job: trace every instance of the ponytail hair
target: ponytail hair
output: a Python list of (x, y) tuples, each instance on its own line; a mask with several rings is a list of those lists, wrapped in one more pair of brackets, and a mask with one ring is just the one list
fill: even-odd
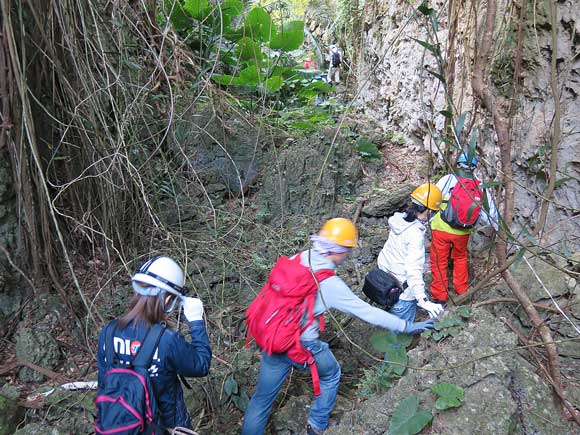
[(405, 210), (404, 215), (405, 213), (404, 219), (405, 221), (410, 223), (414, 222), (417, 218), (417, 216), (427, 210), (427, 207), (424, 206), (413, 201), (412, 201), (408, 208)]

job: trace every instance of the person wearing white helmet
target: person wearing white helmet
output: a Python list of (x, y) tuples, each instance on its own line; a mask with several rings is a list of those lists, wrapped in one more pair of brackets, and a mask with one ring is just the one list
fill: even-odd
[[(163, 329), (148, 370), (160, 413), (159, 419), (163, 428), (185, 427), (191, 429), (191, 419), (185, 405), (179, 376), (192, 377), (202, 377), (208, 374), (212, 355), (204, 320), (203, 304), (200, 299), (186, 296), (185, 277), (183, 270), (173, 259), (164, 256), (151, 259), (142, 265), (132, 278), (132, 286), (135, 293), (130, 302), (128, 311), (121, 317), (109, 323), (100, 334), (97, 359), (99, 388), (103, 385), (105, 372), (115, 365), (123, 365), (130, 366), (148, 332), (157, 324), (164, 324), (168, 316), (178, 304), (183, 308), (183, 313), (188, 322), (191, 339), (189, 344), (181, 334), (168, 328)], [(115, 361), (108, 361), (107, 354), (112, 355)], [(110, 346), (115, 350), (113, 355), (106, 346)], [(106, 338), (111, 337), (112, 345)]]

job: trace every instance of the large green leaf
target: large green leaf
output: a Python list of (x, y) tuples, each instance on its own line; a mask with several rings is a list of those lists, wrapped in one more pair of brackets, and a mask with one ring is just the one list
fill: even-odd
[(168, 16), (176, 31), (184, 30), (191, 26), (192, 20), (190, 16), (186, 12), (183, 7), (182, 3), (178, 0), (165, 0), (164, 5), (164, 11)]
[(391, 420), (387, 435), (413, 435), (419, 433), (433, 418), (432, 414), (428, 412), (418, 412), (419, 401), (416, 396), (412, 396), (400, 403), (397, 407), (391, 419)]
[(403, 348), (407, 348), (411, 344), (412, 340), (412, 335), (406, 334), (394, 334), (389, 331), (381, 331), (372, 335), (370, 339), (372, 345), (378, 352), (385, 353), (393, 344), (397, 344)]
[(235, 32), (230, 26), (233, 19), (233, 17), (240, 15), (243, 10), (243, 3), (238, 0), (226, 0), (222, 3), (217, 3), (216, 7), (213, 10), (212, 16), (208, 20), (208, 24), (213, 24), (215, 31), (220, 33), (220, 30), (226, 39), (231, 39), (225, 35), (230, 35)]
[(247, 15), (244, 22), (244, 26), (246, 30), (246, 36), (248, 36), (255, 40), (264, 41), (270, 41), (276, 31), (275, 26), (269, 13), (265, 9), (258, 7), (254, 7)]
[(461, 406), (464, 399), (464, 389), (456, 385), (447, 383), (441, 383), (431, 388), (431, 391), (439, 396), (435, 404), (437, 409), (442, 410)]
[(277, 91), (283, 86), (284, 82), (281, 76), (272, 76), (265, 81), (263, 85), (264, 89), (269, 93), (273, 93)]
[(226, 380), (224, 386), (224, 390), (227, 396), (231, 396), (233, 394), (237, 394), (238, 392), (238, 384), (234, 378), (232, 377), (234, 376), (229, 376)]
[(208, 0), (185, 0), (184, 9), (188, 12), (190, 16), (198, 20), (202, 20), (208, 17), (211, 12), (211, 8), (209, 4)]
[(226, 75), (228, 74), (219, 75), (215, 74), (211, 76), (211, 79), (215, 82), (219, 84), (226, 85), (231, 85), (238, 84), (237, 81), (238, 78), (231, 75)]
[(239, 84), (243, 85), (256, 86), (262, 80), (263, 76), (259, 70), (255, 65), (250, 65), (240, 71)]
[(213, 75), (212, 80), (219, 84), (225, 85), (252, 86), (257, 86), (263, 79), (263, 75), (255, 65), (250, 65), (240, 71), (240, 75), (236, 77), (229, 75)]
[(398, 343), (394, 343), (393, 345), (389, 347), (385, 353), (385, 361), (389, 367), (389, 363), (395, 363), (390, 365), (394, 373), (398, 375), (402, 375), (405, 371), (408, 360), (408, 356), (405, 348)]
[(248, 37), (243, 37), (237, 44), (237, 55), (240, 60), (245, 62), (249, 62), (256, 63), (262, 60), (263, 56), (260, 45)]
[(277, 50), (282, 50), (288, 52), (300, 48), (304, 40), (304, 21), (291, 21), (283, 23), (283, 25), (277, 29), (277, 31), (273, 36), (270, 42), (270, 48)]

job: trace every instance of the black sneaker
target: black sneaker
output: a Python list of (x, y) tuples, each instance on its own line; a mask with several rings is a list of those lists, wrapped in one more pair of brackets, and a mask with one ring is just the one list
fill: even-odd
[(306, 435), (321, 435), (325, 432), (323, 431), (318, 431), (313, 428), (310, 424), (308, 424), (307, 429)]

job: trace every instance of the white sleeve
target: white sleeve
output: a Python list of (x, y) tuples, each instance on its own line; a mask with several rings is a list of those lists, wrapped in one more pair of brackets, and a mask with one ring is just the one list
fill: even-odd
[(444, 199), (449, 196), (452, 189), (455, 186), (456, 182), (456, 177), (452, 174), (448, 174), (444, 176), (435, 184), (441, 190), (443, 199)]
[(408, 234), (407, 249), (407, 254), (405, 260), (407, 283), (413, 295), (416, 299), (420, 296), (425, 294), (425, 284), (423, 278), (423, 273), (425, 258), (424, 233), (417, 229), (412, 228), (408, 231), (415, 230)]
[(486, 210), (486, 206), (482, 207), (480, 216), (479, 221), (485, 224), (491, 224), (496, 232), (499, 230), (499, 214), (494, 200), (490, 188), (484, 190), (485, 199), (483, 204), (487, 203), (488, 210)]

